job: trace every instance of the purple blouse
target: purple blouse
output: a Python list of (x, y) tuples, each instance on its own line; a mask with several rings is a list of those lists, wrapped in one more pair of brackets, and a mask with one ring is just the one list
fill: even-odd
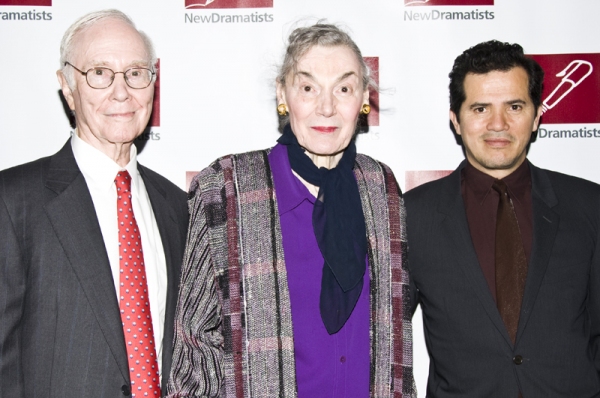
[(319, 306), (322, 272), (324, 261), (317, 244), (312, 225), (312, 214), (315, 198), (292, 172), (285, 146), (278, 144), (273, 148), (268, 157), (273, 176), (282, 232), (282, 239), (290, 297), (294, 336), (295, 363), (299, 398), (332, 397), (357, 397), (365, 398), (369, 396), (370, 361), (369, 340), (370, 313), (369, 308), (369, 289), (370, 279), (367, 265), (362, 292), (353, 313), (340, 331), (332, 335), (328, 334), (321, 319)]

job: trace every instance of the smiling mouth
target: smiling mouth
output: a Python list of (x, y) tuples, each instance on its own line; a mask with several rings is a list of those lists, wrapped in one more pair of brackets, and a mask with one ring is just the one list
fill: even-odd
[(131, 112), (113, 113), (109, 113), (105, 115), (109, 117), (113, 117), (120, 118), (118, 117), (125, 118), (132, 117), (135, 113), (136, 112), (132, 111)]
[(326, 133), (332, 133), (336, 131), (337, 129), (337, 127), (333, 126), (312, 126), (311, 128), (319, 132)]

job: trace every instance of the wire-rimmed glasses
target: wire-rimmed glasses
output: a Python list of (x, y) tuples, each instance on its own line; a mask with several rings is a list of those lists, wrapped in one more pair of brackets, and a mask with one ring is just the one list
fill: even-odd
[(148, 68), (138, 67), (134, 67), (122, 72), (115, 72), (109, 68), (103, 67), (94, 67), (84, 72), (70, 63), (65, 61), (65, 66), (69, 65), (86, 77), (86, 82), (91, 88), (98, 89), (102, 89), (110, 87), (114, 80), (116, 74), (123, 73), (125, 81), (128, 86), (134, 89), (143, 89), (150, 86), (156, 73)]

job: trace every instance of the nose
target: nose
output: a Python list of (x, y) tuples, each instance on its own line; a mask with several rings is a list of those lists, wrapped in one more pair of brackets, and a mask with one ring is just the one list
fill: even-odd
[(488, 121), (487, 127), (489, 131), (504, 131), (508, 130), (507, 116), (503, 110), (493, 110)]
[(129, 87), (125, 80), (125, 76), (124, 72), (116, 72), (114, 78), (112, 85), (110, 86), (112, 89), (112, 98), (118, 101), (123, 101), (127, 100), (130, 96)]
[(320, 94), (318, 100), (317, 114), (327, 117), (332, 117), (335, 113), (335, 98), (333, 94), (329, 92), (325, 91)]

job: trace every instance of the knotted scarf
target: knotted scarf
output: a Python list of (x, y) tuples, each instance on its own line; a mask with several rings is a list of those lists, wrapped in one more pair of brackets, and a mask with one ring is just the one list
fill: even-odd
[(289, 124), (287, 124), (278, 142), (287, 146), (288, 156), (292, 170), (309, 183), (319, 187), (318, 195), (313, 208), (312, 223), (318, 246), (324, 259), (320, 298), (320, 313), (325, 327), (330, 335), (339, 331), (349, 318), (357, 302), (363, 287), (363, 279), (366, 268), (366, 260), (367, 246), (365, 222), (357, 183), (353, 171), (356, 154), (356, 146), (354, 140), (349, 143), (336, 167), (329, 169), (323, 167), (318, 168), (306, 154), (304, 149), (300, 146)]

